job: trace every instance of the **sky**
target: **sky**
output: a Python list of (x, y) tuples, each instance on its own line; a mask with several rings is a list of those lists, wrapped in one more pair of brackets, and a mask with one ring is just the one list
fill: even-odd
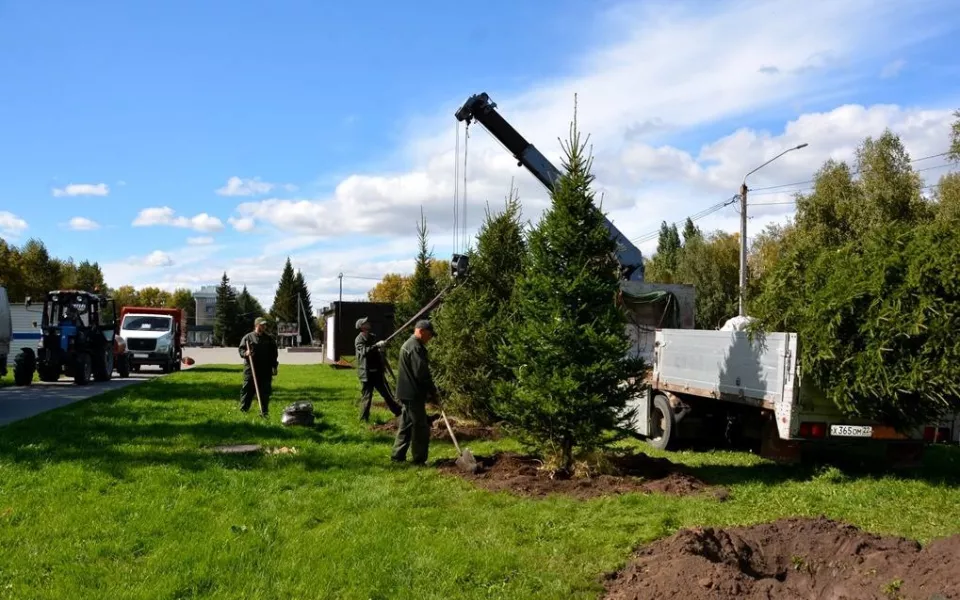
[[(956, 0), (735, 1), (491, 0), (475, 6), (424, 0), (408, 5), (376, 0), (359, 3), (317, 3), (304, 0), (169, 2), (3, 0), (0, 8), (0, 236), (15, 245), (37, 237), (57, 257), (100, 262), (109, 286), (198, 287), (217, 283), (224, 272), (269, 306), (286, 257), (306, 276), (316, 309), (340, 297), (360, 300), (382, 274), (412, 271), (417, 224), (423, 211), (435, 257), (448, 259), (454, 250), (455, 200), (467, 203), (458, 222), (472, 240), (487, 210), (499, 209), (513, 184), (532, 225), (549, 205), (548, 193), (479, 124), (459, 129), (453, 114), (470, 95), (486, 91), (510, 123), (558, 166), (576, 101), (578, 126), (592, 147), (596, 190), (609, 219), (648, 256), (654, 252), (659, 223), (681, 221), (733, 197), (746, 173), (790, 146), (808, 143), (750, 176), (749, 237), (793, 214), (793, 193), (808, 189), (813, 174), (828, 159), (851, 160), (858, 142), (889, 128), (900, 136), (928, 184), (954, 168), (935, 155), (946, 151), (952, 112), (960, 107), (960, 60), (951, 43), (960, 28)], [(696, 221), (703, 230), (739, 231), (739, 212), (731, 204)]]

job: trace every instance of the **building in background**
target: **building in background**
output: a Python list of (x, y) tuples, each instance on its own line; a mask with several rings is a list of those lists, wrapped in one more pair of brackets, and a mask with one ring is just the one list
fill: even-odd
[(187, 346), (212, 346), (216, 311), (217, 285), (206, 285), (193, 293), (195, 304), (195, 323), (188, 323)]
[(324, 332), (324, 351), (326, 360), (335, 361), (344, 356), (351, 356), (355, 354), (354, 341), (359, 332), (356, 328), (356, 321), (362, 317), (367, 317), (371, 323), (371, 331), (383, 340), (394, 332), (395, 325), (394, 321), (395, 309), (394, 304), (363, 301), (335, 301), (321, 310), (322, 318), (322, 328)]

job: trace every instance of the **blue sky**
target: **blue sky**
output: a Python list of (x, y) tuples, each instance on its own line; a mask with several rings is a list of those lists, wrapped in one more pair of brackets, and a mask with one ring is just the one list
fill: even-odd
[[(320, 305), (335, 296), (337, 272), (358, 278), (345, 280), (346, 297), (362, 296), (374, 276), (410, 268), (415, 218), (424, 208), (438, 257), (450, 254), (455, 124), (452, 113), (469, 94), (486, 90), (523, 134), (554, 159), (578, 92), (581, 122), (593, 140), (605, 206), (623, 232), (641, 239), (663, 220), (681, 219), (734, 193), (742, 174), (800, 135), (811, 147), (759, 173), (753, 187), (805, 180), (829, 156), (847, 157), (858, 139), (892, 126), (916, 156), (945, 143), (950, 109), (960, 107), (960, 64), (950, 46), (960, 24), (955, 2), (806, 3), (718, 2), (666, 3), (563, 0), (516, 3), (494, 0), (476, 6), (424, 1), (411, 5), (374, 1), (363, 3), (261, 2), (32, 2), (8, 0), (0, 8), (0, 156), (6, 177), (0, 192), (0, 235), (15, 244), (39, 236), (55, 255), (100, 261), (111, 285), (197, 286), (214, 282), (223, 270), (267, 301), (286, 255), (303, 270)], [(543, 190), (477, 127), (471, 133), (469, 230), (478, 228), (484, 202), (499, 203), (514, 177), (531, 219), (546, 205)], [(788, 217), (790, 206), (773, 204), (755, 213), (751, 228)], [(702, 220), (706, 229), (735, 227), (736, 213), (727, 209)]]

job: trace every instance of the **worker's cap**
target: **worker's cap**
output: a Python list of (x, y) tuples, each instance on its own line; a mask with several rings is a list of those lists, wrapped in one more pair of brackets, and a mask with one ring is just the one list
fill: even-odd
[(428, 331), (432, 334), (437, 335), (434, 329), (431, 321), (427, 319), (424, 319), (417, 322), (414, 329), (418, 329)]
[(356, 329), (360, 329), (364, 324), (368, 323), (368, 318), (366, 317), (362, 317), (356, 321)]
[(255, 325), (259, 325), (266, 324), (268, 323), (268, 319), (264, 317), (257, 317), (255, 320)]

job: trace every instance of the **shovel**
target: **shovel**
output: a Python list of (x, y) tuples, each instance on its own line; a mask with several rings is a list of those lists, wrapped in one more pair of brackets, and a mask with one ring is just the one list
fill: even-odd
[(451, 427), (443, 410), (441, 408), (441, 414), (452, 440), (459, 455), (456, 461), (456, 465), (461, 469), (468, 472), (476, 473), (479, 467), (477, 462), (469, 449), (462, 451), (461, 450)]
[(261, 410), (261, 413), (263, 413), (263, 403), (261, 398), (252, 356), (249, 351), (251, 351), (249, 341), (246, 344), (247, 353), (248, 353), (247, 357), (251, 370), (253, 376), (254, 386), (259, 406)]

